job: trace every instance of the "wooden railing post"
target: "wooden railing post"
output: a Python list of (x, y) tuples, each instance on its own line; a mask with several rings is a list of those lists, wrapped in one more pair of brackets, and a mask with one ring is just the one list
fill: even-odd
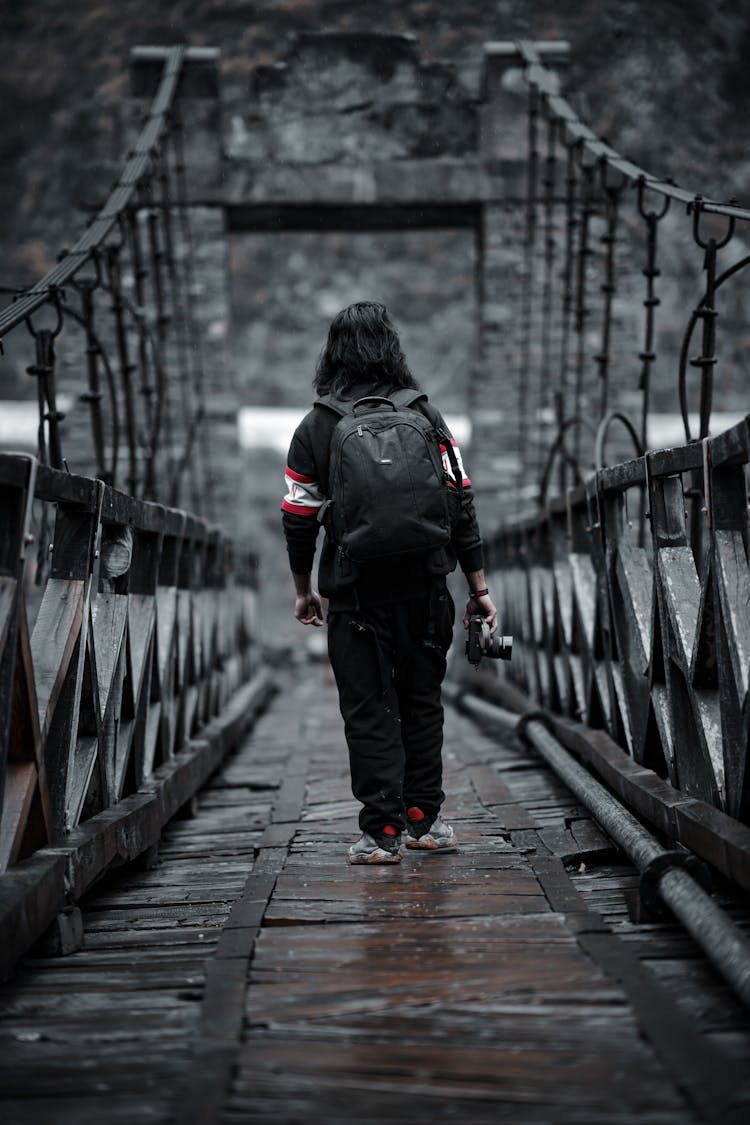
[(206, 658), (206, 631), (209, 620), (206, 586), (205, 568), (208, 528), (205, 521), (190, 518), (181, 547), (178, 578), (181, 602), (189, 608), (192, 632), (189, 669), (190, 683), (186, 704), (185, 721), (192, 725), (205, 723), (210, 718), (209, 697)]
[(0, 871), (48, 839), (53, 827), (43, 759), (24, 594), (25, 563), (27, 548), (32, 541), (31, 526), (37, 463), (34, 457), (0, 455), (0, 519), (4, 532), (0, 545)]
[(128, 586), (133, 559), (134, 539), (132, 528), (115, 523), (104, 523), (102, 531), (98, 590), (92, 612), (92, 639), (95, 652), (101, 723), (99, 754), (105, 787), (106, 805), (114, 804), (122, 795), (128, 783), (126, 772), (129, 761), (134, 722), (134, 714), (130, 696), (132, 681), (128, 676), (127, 647)]
[(591, 725), (612, 730), (614, 709), (613, 693), (609, 668), (612, 650), (607, 579), (607, 558), (605, 540), (604, 512), (598, 474), (593, 474), (587, 481), (585, 487), (588, 522), (586, 529), (589, 537), (589, 557), (594, 577), (593, 592), (591, 588), (591, 570), (586, 568), (585, 582), (588, 588), (586, 602), (580, 604), (585, 613), (586, 629), (589, 695), (588, 702), (588, 721)]
[(726, 442), (719, 437), (709, 444), (708, 466), (710, 486), (707, 490), (707, 521), (710, 538), (710, 581), (707, 585), (706, 600), (711, 599), (702, 612), (705, 623), (701, 637), (701, 646), (695, 655), (693, 675), (718, 691), (720, 711), (727, 812), (746, 821), (750, 820), (750, 770), (747, 765), (750, 740), (750, 572), (748, 564), (748, 503), (746, 467), (750, 459), (750, 427), (736, 429), (734, 441)]
[(98, 571), (103, 483), (91, 481), (83, 503), (60, 501), (57, 506), (50, 573), (31, 639), (31, 650), (35, 674), (43, 752), (50, 794), (55, 838), (61, 838), (81, 819), (86, 801), (101, 806), (101, 779), (95, 776), (99, 730), (98, 709), (94, 698), (95, 672), (89, 647), (90, 608), (95, 575)]
[(654, 714), (665, 753), (667, 771), (673, 784), (716, 805), (724, 805), (724, 785), (718, 698), (714, 691), (696, 692), (693, 671), (693, 655), (699, 640), (698, 628), (701, 620), (702, 590), (686, 528), (685, 501), (681, 476), (675, 475), (652, 480), (650, 488), (651, 520), (655, 559), (654, 564), (655, 595), (652, 688)]
[(5, 783), (14, 692), (14, 678), (17, 655), (25, 550), (25, 539), (29, 523), (36, 463), (34, 458), (14, 459), (1, 457), (0, 464), (3, 471), (0, 480), (0, 522), (4, 530), (0, 546), (0, 809)]
[(651, 654), (651, 625), (653, 578), (647, 550), (632, 543), (629, 526), (627, 490), (604, 492), (601, 502), (606, 558), (606, 574), (610, 627), (609, 677), (613, 711), (610, 733), (639, 763), (645, 763), (650, 699), (649, 669)]

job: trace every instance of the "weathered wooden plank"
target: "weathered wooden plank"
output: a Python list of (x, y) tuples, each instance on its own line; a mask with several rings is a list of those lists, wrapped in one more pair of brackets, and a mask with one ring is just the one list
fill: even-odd
[(591, 559), (581, 554), (570, 554), (570, 564), (572, 576), (576, 626), (579, 630), (589, 652), (593, 653), (594, 644), (596, 613), (596, 575)]
[[(177, 675), (180, 686), (184, 688), (189, 667), (188, 662), (192, 649), (192, 594), (190, 590), (179, 589), (177, 593), (177, 618), (176, 622), (177, 642)], [(228, 646), (223, 651), (229, 652)]]
[(97, 503), (97, 482), (89, 478), (83, 477), (39, 464), (36, 471), (35, 492), (36, 497), (50, 503), (62, 502), (72, 505), (90, 513), (94, 513)]
[(92, 605), (91, 616), (91, 630), (92, 644), (96, 660), (99, 713), (103, 717), (108, 707), (109, 697), (114, 684), (116, 669), (121, 658), (121, 652), (128, 616), (128, 596), (104, 592), (98, 594)]
[[(35, 759), (40, 775), (43, 771), (38, 701), (25, 604), (22, 602), (19, 608), (18, 646), (8, 756), (17, 760), (26, 760)], [(49, 800), (44, 786), (45, 814), (51, 827), (49, 816)]]
[[(225, 717), (217, 718), (201, 740), (190, 744), (156, 774), (146, 789), (125, 799), (112, 809), (93, 817), (70, 834), (63, 847), (37, 852), (38, 866), (23, 867), (30, 874), (23, 879), (15, 878), (15, 871), (0, 877), (0, 930), (7, 933), (12, 927), (13, 939), (0, 947), (0, 976), (7, 975), (18, 955), (37, 938), (63, 904), (64, 887), (76, 898), (80, 897), (98, 876), (116, 860), (132, 859), (158, 840), (163, 826), (214, 770), (243, 729), (247, 729), (273, 689), (270, 677), (264, 672), (237, 694)], [(3, 898), (3, 889), (8, 886), (8, 897)]]
[(352, 902), (316, 902), (289, 900), (275, 896), (265, 918), (266, 926), (320, 923), (326, 924), (338, 921), (388, 920), (399, 921), (408, 918), (499, 916), (508, 913), (539, 913), (549, 909), (542, 895), (487, 894), (480, 899), (469, 893), (464, 895), (454, 894), (449, 903), (442, 902), (436, 903), (430, 895), (420, 899), (409, 895), (403, 899)]
[(713, 437), (710, 442), (710, 448), (711, 462), (714, 467), (732, 465), (746, 465), (750, 457), (750, 420), (747, 416), (740, 422), (724, 432)]
[[(216, 958), (209, 966), (195, 1052), (196, 1062), (204, 1064), (192, 1072), (180, 1097), (178, 1116), (182, 1122), (214, 1121), (222, 1106), (232, 1073), (237, 1045), (241, 1032), (245, 1001), (247, 968), (254, 949), (267, 906), (287, 857), (287, 846), (269, 846), (260, 852), (242, 893), (232, 908), (217, 946)], [(278, 823), (283, 815), (285, 821), (299, 821), (304, 797), (307, 755), (303, 754), (302, 761), (297, 763), (298, 773), (285, 773), (270, 817)]]
[[(558, 859), (541, 857), (537, 832), (523, 830), (538, 849), (523, 853), (499, 837), (498, 818), (520, 789), (548, 830), (559, 824), (574, 837), (585, 823), (575, 802), (514, 744), (506, 749), (448, 711), (446, 743), (465, 747), (469, 768), (451, 754), (446, 761), (447, 809), (459, 832), (462, 850), (453, 856), (404, 855), (399, 868), (348, 867), (344, 850), (356, 833), (354, 812), (274, 826), (248, 879), (260, 832), (232, 835), (244, 811), (233, 800), (225, 815), (216, 797), (247, 795), (254, 816), (266, 819), (291, 746), (304, 745), (311, 753), (306, 790), (297, 767), (277, 808), (283, 812), (292, 789), (319, 810), (346, 805), (340, 774), (343, 747), (330, 690), (310, 682), (310, 693), (297, 713), (281, 706), (263, 718), (258, 740), (260, 793), (245, 784), (256, 765), (250, 742), (226, 769), (227, 788), (214, 784), (204, 816), (169, 824), (160, 868), (119, 878), (87, 909), (90, 949), (63, 963), (42, 962), (37, 985), (10, 1003), (12, 1027), (27, 1029), (42, 1018), (51, 1035), (46, 1044), (15, 1042), (8, 1056), (26, 1080), (24, 1102), (44, 1104), (59, 1079), (68, 1104), (81, 1110), (97, 1095), (90, 1073), (127, 1101), (133, 1120), (156, 1088), (171, 1093), (163, 1114), (184, 1122), (299, 1120), (381, 1123), (384, 1115), (425, 1124), (461, 1117), (473, 1121), (684, 1124), (692, 1115), (682, 1092), (705, 1073), (690, 1051), (679, 1053), (679, 1067), (667, 1069), (653, 1051), (647, 1016), (636, 1019), (618, 975), (638, 960), (604, 969), (592, 937), (614, 939), (605, 921), (589, 910)], [(259, 926), (275, 879), (279, 903), (342, 908), (338, 920)], [(597, 877), (576, 876), (617, 919), (627, 919), (623, 894), (634, 878), (612, 864)], [(713, 1053), (714, 1088), (739, 1094), (726, 1059)], [(475, 787), (482, 777), (505, 802), (482, 807)], [(228, 899), (222, 911), (201, 910), (201, 896), (213, 893)], [(203, 950), (218, 953), (207, 975), (201, 966)], [(494, 915), (481, 912), (487, 899), (506, 902)], [(532, 913), (513, 909), (519, 898), (539, 904)], [(45, 1078), (35, 1089), (30, 1077), (41, 1061)], [(481, 767), (500, 754), (502, 773)], [(680, 999), (677, 974), (666, 1005)], [(103, 1025), (102, 1043), (85, 1028)], [(660, 952), (672, 953), (660, 926)], [(237, 901), (238, 873), (247, 882)], [(105, 1110), (113, 1095), (98, 1091)]]
[(748, 762), (748, 694), (750, 690), (750, 576), (742, 532), (716, 530), (714, 534), (712, 571), (719, 619), (712, 622), (718, 635), (715, 642), (718, 661), (718, 680), (717, 707), (720, 699), (721, 765), (722, 777), (726, 766), (727, 809), (736, 817), (741, 813)]
[(173, 657), (173, 648), (177, 619), (177, 598), (178, 592), (176, 587), (159, 587), (156, 592), (157, 644), (157, 661), (156, 665), (160, 685), (167, 691), (168, 671), (170, 662)]
[(46, 928), (65, 905), (65, 888), (64, 884), (65, 864), (64, 857), (44, 850), (18, 864), (0, 878), (0, 929), (4, 935), (0, 948), (0, 980), (7, 978), (16, 960)]
[[(519, 1102), (549, 1106), (548, 1112), (560, 1106), (597, 1108), (601, 1114), (607, 1106), (629, 1103), (631, 1111), (656, 1105), (676, 1110), (682, 1107), (680, 1097), (660, 1086), (659, 1070), (649, 1066), (647, 1053), (634, 1044), (626, 1050), (607, 1053), (600, 1044), (590, 1043), (588, 1051), (577, 1054), (563, 1042), (557, 1051), (545, 1054), (543, 1067), (537, 1051), (498, 1050), (481, 1044), (444, 1045), (442, 1051), (435, 1043), (405, 1045), (394, 1042), (374, 1053), (368, 1043), (354, 1043), (344, 1052), (338, 1043), (319, 1042), (309, 1035), (287, 1043), (261, 1035), (253, 1035), (241, 1057), (241, 1081), (237, 1089), (251, 1099), (250, 1081), (276, 1065), (288, 1075), (284, 1085), (305, 1089), (308, 1120), (330, 1119), (318, 1117), (321, 1092), (328, 1106), (334, 1084), (350, 1093), (401, 1092), (412, 1075), (420, 1076), (412, 1089), (418, 1098), (427, 1093), (442, 1100), (465, 1099), (465, 1110), (474, 1121), (474, 1105), (487, 1101), (501, 1100), (507, 1108)], [(265, 1096), (274, 1095), (270, 1081), (259, 1079)], [(278, 1091), (274, 1100), (283, 1104)]]
[(9, 813), (0, 820), (1, 853), (0, 868), (15, 861), (24, 849), (26, 853), (51, 840), (53, 831), (53, 821), (39, 726), (39, 716), (25, 605), (22, 600), (19, 608), (17, 638), (18, 651), (16, 660), (8, 751), (8, 762), (18, 765), (33, 765), (37, 787), (28, 792), (21, 818), (14, 822), (14, 816)]
[(85, 583), (81, 580), (51, 579), (47, 584), (31, 638), (31, 652), (34, 669), (40, 728), (46, 733), (50, 725), (58, 698), (77, 645), (83, 622), (85, 595)]
[(19, 854), (32, 802), (38, 784), (38, 775), (36, 763), (32, 761), (18, 761), (10, 759), (6, 767), (5, 787), (0, 825), (0, 871), (14, 863)]
[(0, 659), (2, 657), (15, 615), (18, 586), (17, 579), (0, 574)]
[(128, 638), (130, 661), (130, 670), (134, 685), (134, 697), (138, 698), (149, 654), (154, 627), (156, 610), (154, 596), (147, 594), (129, 594), (128, 599)]

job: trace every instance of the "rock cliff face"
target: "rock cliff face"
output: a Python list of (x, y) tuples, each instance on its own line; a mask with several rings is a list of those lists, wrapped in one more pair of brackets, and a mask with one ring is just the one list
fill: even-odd
[[(249, 86), (249, 96), (245, 105), (235, 105), (227, 147), (228, 156), (261, 160), (305, 162), (387, 160), (429, 156), (463, 156), (477, 149), (477, 114), (468, 104), (468, 92), (458, 78), (455, 66), (442, 62), (422, 66), (417, 42), (400, 35), (381, 35), (369, 38), (353, 34), (304, 33), (298, 36), (286, 57), (274, 65), (256, 68)], [(340, 127), (331, 130), (331, 116), (335, 115)]]

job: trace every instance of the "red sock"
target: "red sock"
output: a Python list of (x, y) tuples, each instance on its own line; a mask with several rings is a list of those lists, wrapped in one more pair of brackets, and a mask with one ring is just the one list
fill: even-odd
[(410, 821), (414, 823), (418, 823), (425, 819), (425, 815), (422, 810), (415, 806), (408, 809), (407, 812), (407, 816)]
[(392, 825), (389, 824), (383, 827), (383, 834), (390, 837), (394, 837), (399, 834), (398, 829)]

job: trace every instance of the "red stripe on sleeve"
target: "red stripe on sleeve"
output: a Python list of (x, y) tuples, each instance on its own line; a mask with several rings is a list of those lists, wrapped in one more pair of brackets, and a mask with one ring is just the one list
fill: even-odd
[(284, 499), (281, 506), (282, 510), (289, 513), (304, 516), (312, 516), (316, 515), (320, 509), (318, 506), (311, 506), (300, 504), (293, 504)]
[(307, 484), (315, 483), (315, 478), (310, 476), (299, 473), (287, 466), (285, 470), (285, 475), (295, 482)]

